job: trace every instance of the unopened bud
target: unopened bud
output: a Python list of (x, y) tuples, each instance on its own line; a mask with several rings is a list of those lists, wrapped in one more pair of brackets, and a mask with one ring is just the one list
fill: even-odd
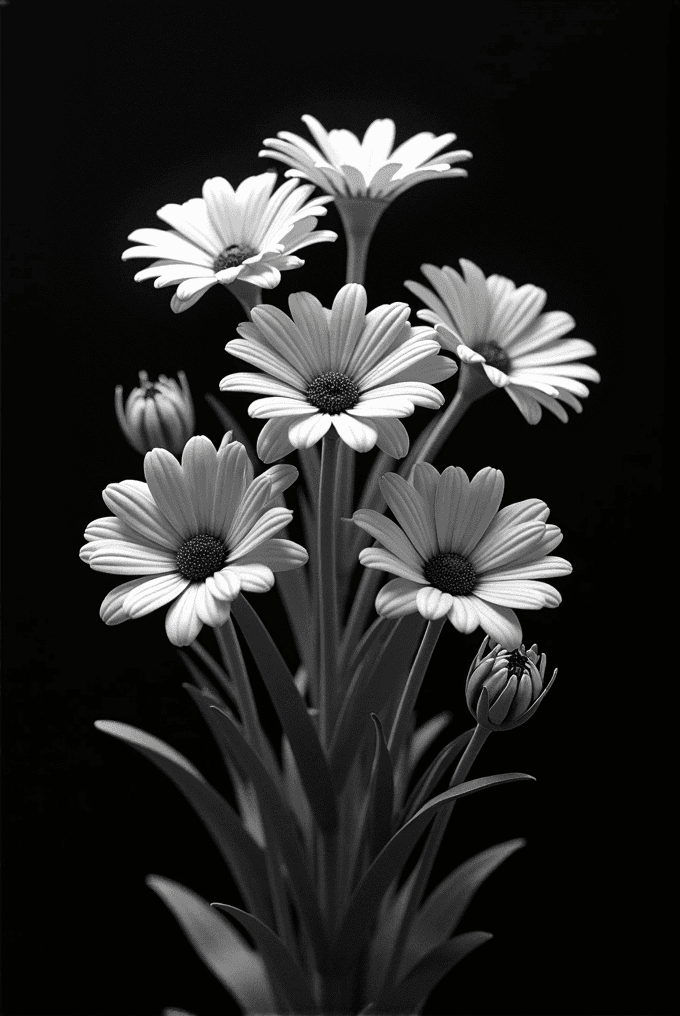
[(515, 650), (506, 650), (495, 644), (491, 644), (487, 636), (470, 668), (466, 684), (466, 698), (470, 711), (480, 725), (495, 731), (513, 729), (527, 721), (537, 708), (555, 679), (556, 669), (549, 682), (545, 685), (546, 656), (538, 653), (536, 644), (526, 651), (524, 645)]
[(116, 387), (115, 396), (116, 413), (122, 432), (132, 447), (143, 454), (155, 448), (165, 448), (180, 457), (186, 443), (194, 433), (195, 420), (193, 404), (186, 376), (183, 371), (178, 372), (179, 384), (173, 379), (161, 374), (156, 382), (149, 381), (146, 371), (139, 371), (140, 386), (131, 391), (123, 407), (123, 389), (121, 385)]

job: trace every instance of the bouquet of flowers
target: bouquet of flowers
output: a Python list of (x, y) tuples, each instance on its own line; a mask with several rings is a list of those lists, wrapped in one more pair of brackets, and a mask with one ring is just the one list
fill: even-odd
[[(206, 181), (201, 196), (160, 208), (158, 216), (169, 229), (138, 228), (122, 258), (152, 258), (134, 278), (175, 287), (170, 308), (181, 314), (217, 284), (237, 297), (245, 318), (225, 349), (255, 369), (224, 376), (220, 391), (255, 393), (247, 412), (263, 424), (255, 450), (227, 405), (209, 396), (225, 433), (219, 445), (195, 433), (194, 412), (187, 378), (150, 380), (144, 372), (127, 401), (116, 391), (116, 409), (123, 434), (144, 457), (144, 477), (107, 485), (102, 497), (110, 513), (87, 526), (81, 557), (92, 569), (125, 577), (103, 600), (100, 617), (110, 626), (165, 608), (168, 640), (179, 648), (192, 680), (186, 687), (223, 757), (236, 808), (210, 785), (190, 761), (153, 735), (119, 722), (99, 721), (98, 728), (134, 747), (168, 775), (203, 821), (231, 872), (239, 897), (209, 904), (190, 889), (157, 875), (147, 881), (172, 911), (199, 955), (246, 1013), (420, 1013), (436, 983), (491, 935), (455, 930), (476, 889), (523, 841), (492, 845), (433, 885), (431, 875), (456, 800), (507, 782), (533, 779), (522, 772), (470, 778), (474, 762), (490, 732), (512, 730), (529, 720), (553, 683), (537, 645), (526, 648), (517, 611), (557, 607), (561, 594), (546, 580), (570, 574), (571, 564), (554, 553), (562, 537), (544, 502), (532, 496), (501, 508), (505, 481), (499, 469), (483, 467), (471, 478), (456, 464), (432, 464), (469, 407), (497, 389), (504, 389), (530, 425), (539, 423), (544, 408), (566, 423), (566, 406), (577, 412), (599, 374), (580, 360), (596, 353), (590, 342), (569, 336), (575, 321), (564, 311), (544, 311), (545, 290), (484, 272), (465, 258), (456, 267), (422, 265), (423, 281), (404, 282), (421, 309), (400, 301), (373, 307), (363, 284), (370, 240), (384, 210), (403, 191), (425, 180), (464, 177), (468, 151), (448, 149), (456, 135), (420, 133), (394, 148), (395, 126), (389, 118), (372, 122), (361, 141), (347, 130), (330, 130), (305, 115), (314, 143), (284, 130), (258, 154), (288, 165), (281, 187), (273, 171), (247, 178), (234, 188), (221, 176)], [(417, 725), (414, 710), (437, 642), (479, 629), (485, 636), (457, 693), (465, 697), (474, 723), (423, 766), (428, 750), (449, 722), (446, 712)], [(308, 291), (291, 294), (286, 311), (261, 299), (289, 271), (305, 266), (297, 251), (338, 237), (316, 227), (331, 201), (338, 209), (347, 245), (347, 276), (329, 309)], [(256, 610), (257, 597), (276, 585), (296, 647), (298, 666), (291, 668)], [(279, 722), (275, 736), (264, 728), (248, 668), (255, 665)], [(418, 407), (434, 413), (412, 442), (402, 421)], [(455, 374), (456, 390), (448, 404), (437, 386)], [(356, 472), (356, 455), (371, 454), (369, 469)], [(295, 520), (283, 494), (294, 491)]]

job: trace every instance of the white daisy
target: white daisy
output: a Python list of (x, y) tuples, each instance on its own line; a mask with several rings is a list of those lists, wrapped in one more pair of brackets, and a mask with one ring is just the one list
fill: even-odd
[(442, 394), (431, 385), (452, 375), (453, 361), (440, 355), (435, 332), (431, 328), (409, 326), (410, 307), (402, 302), (376, 307), (366, 315), (366, 291), (360, 284), (348, 284), (339, 291), (329, 311), (311, 293), (294, 293), (288, 298), (292, 319), (275, 306), (261, 305), (252, 310), (252, 321), (240, 325), (237, 329), (242, 338), (228, 342), (225, 350), (262, 369), (266, 373), (235, 373), (221, 379), (221, 391), (252, 391), (268, 396), (250, 403), (249, 416), (269, 419), (258, 438), (257, 453), (267, 463), (288, 454), (293, 448), (310, 448), (333, 426), (341, 439), (356, 451), (365, 452), (377, 445), (389, 455), (402, 458), (408, 450), (408, 433), (398, 418), (413, 414), (416, 404), (437, 410), (444, 402)]
[[(589, 393), (584, 381), (598, 382), (601, 376), (591, 366), (573, 361), (596, 354), (593, 344), (581, 339), (562, 337), (574, 327), (574, 319), (563, 311), (541, 312), (547, 296), (545, 291), (533, 285), (516, 286), (512, 281), (499, 275), (485, 276), (473, 262), (460, 259), (464, 277), (449, 266), (422, 265), (421, 270), (436, 291), (409, 280), (404, 285), (431, 309), (418, 311), (419, 318), (435, 326), (444, 347), (453, 351), (466, 364), (480, 364), (490, 384), (504, 389), (530, 424), (539, 423), (544, 406), (564, 422), (569, 418), (560, 401), (565, 403), (577, 412), (583, 411), (579, 399), (587, 397)], [(460, 381), (461, 386), (467, 383), (466, 371), (462, 371)]]
[(429, 132), (419, 133), (394, 149), (395, 125), (391, 119), (376, 120), (368, 127), (361, 142), (352, 132), (343, 129), (327, 132), (314, 117), (306, 114), (302, 117), (319, 148), (295, 134), (281, 130), (275, 138), (264, 139), (265, 147), (258, 155), (276, 159), (292, 167), (285, 176), (307, 179), (332, 195), (347, 198), (371, 198), (389, 201), (412, 186), (425, 180), (437, 178), (467, 176), (466, 170), (460, 168), (452, 169), (452, 164), (471, 158), (471, 152), (463, 150), (441, 152), (457, 136), (451, 132), (438, 137)]
[(107, 486), (102, 498), (115, 515), (95, 520), (88, 526), (80, 556), (93, 570), (136, 577), (113, 589), (104, 599), (99, 614), (108, 625), (117, 624), (171, 604), (165, 619), (167, 636), (174, 645), (187, 646), (196, 639), (204, 623), (214, 628), (223, 625), (230, 616), (230, 603), (241, 592), (265, 592), (274, 585), (274, 573), (304, 565), (309, 555), (298, 543), (271, 537), (290, 522), (292, 511), (271, 505), (297, 477), (297, 470), (289, 465), (274, 466), (254, 479), (253, 468), (242, 444), (225, 439), (217, 452), (208, 437), (191, 437), (184, 449), (181, 463), (166, 449), (153, 449), (144, 458), (145, 483), (133, 479)]
[(479, 472), (470, 480), (462, 468), (449, 466), (440, 474), (430, 463), (420, 463), (415, 466), (413, 484), (391, 472), (380, 479), (380, 489), (399, 525), (370, 509), (355, 511), (353, 521), (383, 545), (362, 550), (359, 557), (362, 565), (399, 576), (387, 582), (376, 598), (377, 613), (392, 619), (418, 611), (429, 621), (447, 616), (456, 629), (469, 634), (479, 626), (506, 649), (516, 649), (522, 642), (521, 626), (513, 608), (535, 609), (558, 606), (562, 598), (555, 588), (542, 580), (548, 577), (569, 574), (573, 568), (565, 559), (548, 555), (563, 540), (559, 528), (546, 522), (550, 511), (543, 501), (532, 499), (509, 505), (498, 511), (505, 483), (501, 471), (488, 467)]
[(189, 309), (212, 285), (244, 282), (270, 290), (279, 284), (282, 271), (300, 267), (305, 262), (292, 253), (313, 243), (337, 240), (337, 234), (326, 230), (314, 232), (318, 216), (326, 214), (327, 197), (316, 198), (305, 204), (314, 187), (308, 185), (298, 186), (296, 181), (287, 181), (272, 195), (277, 173), (267, 172), (244, 180), (235, 191), (225, 178), (210, 178), (203, 184), (203, 197), (191, 199), (182, 204), (166, 204), (156, 213), (172, 230), (146, 228), (133, 231), (128, 238), (142, 244), (125, 250), (121, 258), (151, 257), (158, 260), (135, 275), (136, 282), (153, 277), (156, 288), (179, 284), (171, 302), (171, 309), (177, 313)]
[(194, 407), (186, 376), (183, 371), (178, 372), (179, 384), (173, 379), (161, 374), (156, 382), (151, 382), (146, 371), (139, 371), (140, 385), (132, 390), (124, 405), (122, 384), (117, 386), (115, 392), (115, 408), (119, 424), (124, 435), (132, 447), (143, 454), (155, 447), (165, 448), (179, 456), (188, 440), (193, 434), (195, 423)]

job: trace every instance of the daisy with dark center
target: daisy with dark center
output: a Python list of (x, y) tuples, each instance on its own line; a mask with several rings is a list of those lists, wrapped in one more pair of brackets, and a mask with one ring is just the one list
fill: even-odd
[[(562, 402), (579, 413), (582, 409), (580, 400), (590, 393), (584, 381), (599, 382), (600, 376), (591, 366), (575, 361), (596, 354), (595, 346), (585, 340), (564, 337), (575, 325), (573, 317), (561, 311), (541, 312), (548, 294), (534, 285), (515, 286), (511, 280), (497, 275), (486, 277), (473, 262), (460, 259), (463, 276), (448, 266), (421, 265), (421, 270), (432, 286), (431, 290), (417, 282), (407, 281), (404, 285), (430, 308), (418, 312), (417, 316), (435, 327), (445, 348), (452, 350), (465, 365), (480, 365), (489, 391), (493, 386), (504, 388), (530, 424), (538, 423), (545, 407), (565, 423), (568, 418)], [(459, 387), (462, 391), (473, 380), (468, 368), (462, 368)], [(484, 391), (483, 385), (474, 381), (476, 397)]]
[(320, 440), (332, 426), (343, 441), (356, 451), (366, 452), (376, 445), (394, 457), (403, 457), (408, 449), (408, 435), (399, 418), (412, 414), (417, 404), (434, 410), (443, 404), (443, 395), (432, 385), (452, 375), (456, 368), (450, 359), (437, 355), (440, 347), (432, 328), (409, 326), (410, 307), (402, 302), (379, 306), (366, 314), (367, 301), (364, 286), (349, 283), (338, 292), (330, 311), (309, 293), (294, 293), (289, 299), (291, 318), (274, 306), (264, 305), (253, 308), (252, 321), (239, 325), (240, 338), (227, 343), (226, 350), (260, 368), (265, 373), (233, 373), (220, 381), (221, 391), (252, 391), (268, 396), (250, 403), (249, 416), (268, 419), (258, 439), (257, 452), (266, 463), (288, 454), (294, 448), (308, 448)]
[[(158, 259), (135, 275), (136, 282), (153, 277), (155, 288), (179, 285), (171, 301), (171, 309), (177, 313), (188, 309), (213, 285), (235, 286), (233, 291), (248, 309), (255, 300), (255, 287), (270, 289), (278, 285), (283, 271), (301, 267), (305, 263), (293, 253), (314, 243), (337, 240), (337, 234), (328, 230), (315, 231), (318, 216), (325, 215), (329, 196), (307, 200), (314, 189), (309, 185), (298, 186), (296, 181), (288, 181), (272, 194), (277, 175), (270, 172), (247, 178), (234, 190), (226, 179), (218, 177), (207, 180), (203, 187), (203, 197), (191, 199), (183, 204), (167, 204), (157, 211), (157, 216), (170, 226), (171, 230), (137, 229), (128, 238), (142, 244), (125, 250), (123, 260), (140, 257)], [(253, 288), (253, 295), (244, 292), (241, 283), (249, 283)]]
[(398, 524), (369, 509), (355, 511), (353, 521), (383, 545), (362, 550), (359, 559), (364, 566), (397, 575), (382, 588), (376, 599), (376, 609), (381, 616), (398, 617), (417, 611), (430, 621), (446, 617), (460, 632), (470, 633), (479, 626), (506, 649), (516, 649), (522, 642), (521, 626), (513, 608), (534, 609), (557, 606), (562, 600), (557, 590), (543, 579), (571, 573), (570, 563), (549, 553), (562, 541), (560, 529), (547, 523), (549, 508), (537, 498), (510, 505), (499, 511), (505, 482), (501, 471), (487, 467), (470, 479), (462, 468), (450, 466), (440, 474), (430, 463), (416, 464), (412, 483), (391, 472), (380, 480), (381, 491)]
[(171, 604), (166, 616), (166, 633), (173, 644), (184, 647), (194, 641), (204, 624), (219, 628), (230, 617), (230, 604), (240, 592), (265, 592), (274, 585), (274, 573), (298, 567), (307, 562), (307, 551), (295, 542), (273, 536), (291, 520), (292, 511), (274, 506), (279, 495), (297, 479), (297, 469), (288, 465), (275, 466), (256, 477), (242, 444), (225, 439), (217, 452), (208, 437), (196, 436), (187, 441), (180, 464), (168, 450), (158, 448), (146, 454), (144, 464), (146, 483), (130, 480), (107, 486), (102, 496), (114, 515), (97, 519), (88, 526), (80, 556), (94, 570), (135, 577), (112, 590), (103, 601), (100, 613), (106, 624), (117, 624)]

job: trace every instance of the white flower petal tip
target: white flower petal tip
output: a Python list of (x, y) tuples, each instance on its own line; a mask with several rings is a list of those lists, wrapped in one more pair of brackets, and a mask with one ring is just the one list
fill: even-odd
[(289, 180), (273, 191), (277, 175), (270, 172), (247, 178), (234, 190), (227, 181), (219, 177), (205, 181), (202, 198), (193, 198), (183, 204), (166, 204), (156, 214), (170, 229), (143, 228), (134, 231), (128, 236), (138, 244), (124, 251), (121, 259), (154, 258), (153, 264), (134, 275), (137, 282), (153, 277), (155, 288), (178, 285), (170, 305), (174, 313), (181, 313), (193, 306), (209, 288), (217, 284), (227, 287), (248, 283), (254, 287), (270, 289), (280, 284), (281, 272), (301, 267), (305, 262), (293, 253), (314, 243), (334, 241), (338, 234), (328, 230), (315, 231), (318, 217), (326, 214), (327, 198), (310, 198), (313, 187)]
[(292, 511), (274, 504), (299, 475), (296, 467), (278, 464), (254, 479), (254, 470), (241, 443), (224, 439), (217, 450), (208, 438), (198, 435), (190, 438), (183, 448), (181, 464), (169, 450), (156, 447), (145, 456), (146, 483), (130, 481), (109, 485), (104, 492), (105, 503), (116, 514), (97, 519), (87, 527), (80, 556), (93, 570), (134, 577), (113, 589), (103, 600), (99, 614), (107, 625), (116, 625), (168, 606), (165, 629), (172, 644), (183, 647), (194, 641), (204, 624), (214, 627), (222, 626), (230, 617), (230, 603), (242, 591), (265, 592), (273, 586), (276, 572), (297, 568), (308, 562), (307, 550), (292, 541), (272, 537), (291, 521)]
[(249, 416), (269, 420), (258, 439), (258, 456), (268, 463), (296, 448), (311, 448), (333, 427), (343, 442), (359, 453), (368, 451), (377, 445), (388, 454), (403, 458), (408, 449), (408, 435), (398, 419), (412, 414), (418, 406), (436, 410), (444, 404), (444, 396), (432, 385), (453, 375), (457, 368), (448, 358), (437, 356), (440, 348), (432, 328), (410, 327), (408, 305), (400, 301), (368, 311), (365, 287), (354, 283), (342, 287), (328, 310), (310, 293), (295, 293), (289, 298), (290, 316), (272, 305), (259, 305), (252, 310), (252, 320), (239, 326), (239, 338), (226, 344), (227, 351), (261, 369), (262, 373), (238, 372), (221, 379), (220, 390), (250, 391), (266, 396), (250, 403)]
[(369, 125), (362, 140), (347, 130), (327, 130), (313, 117), (306, 114), (302, 118), (318, 147), (290, 131), (280, 131), (276, 138), (267, 138), (258, 156), (272, 158), (289, 166), (285, 176), (306, 180), (339, 199), (371, 199), (375, 202), (388, 202), (412, 186), (425, 180), (466, 176), (466, 170), (452, 166), (473, 156), (468, 150), (441, 151), (455, 140), (455, 134), (448, 133), (438, 137), (429, 132), (422, 132), (394, 148), (395, 124), (391, 119), (376, 120)]
[(429, 621), (447, 617), (456, 629), (468, 635), (479, 626), (506, 649), (516, 648), (521, 642), (521, 628), (514, 609), (555, 608), (561, 601), (561, 594), (543, 579), (570, 573), (569, 561), (549, 554), (562, 540), (558, 527), (547, 524), (548, 506), (534, 498), (499, 509), (505, 483), (501, 471), (487, 466), (470, 479), (460, 467), (447, 467), (441, 474), (430, 464), (419, 464), (411, 482), (392, 472), (380, 479), (380, 489), (396, 522), (384, 518), (378, 512), (363, 509), (354, 513), (353, 521), (380, 543), (360, 551), (360, 564), (397, 576), (385, 585), (376, 598), (376, 611), (383, 617), (397, 617), (417, 611)]
[(590, 366), (576, 361), (596, 353), (595, 346), (584, 340), (564, 337), (575, 326), (574, 318), (561, 311), (542, 312), (548, 294), (534, 285), (517, 286), (510, 280), (498, 275), (485, 276), (474, 263), (461, 258), (462, 274), (448, 266), (421, 265), (421, 270), (432, 288), (409, 280), (404, 285), (427, 306), (416, 315), (434, 327), (444, 348), (455, 353), (463, 364), (482, 366), (484, 373), (469, 371), (461, 373), (459, 390), (473, 400), (496, 387), (505, 389), (528, 423), (535, 425), (540, 421), (544, 407), (564, 423), (569, 419), (562, 403), (579, 413), (582, 408), (579, 399), (589, 395), (585, 382), (599, 383), (600, 374)]
[(193, 434), (195, 423), (194, 407), (186, 376), (183, 371), (178, 372), (179, 382), (162, 374), (156, 381), (150, 381), (146, 371), (139, 371), (139, 387), (134, 388), (123, 404), (123, 385), (118, 385), (115, 390), (115, 408), (119, 426), (128, 443), (137, 451), (143, 454), (155, 447), (162, 447), (180, 456), (186, 443)]

